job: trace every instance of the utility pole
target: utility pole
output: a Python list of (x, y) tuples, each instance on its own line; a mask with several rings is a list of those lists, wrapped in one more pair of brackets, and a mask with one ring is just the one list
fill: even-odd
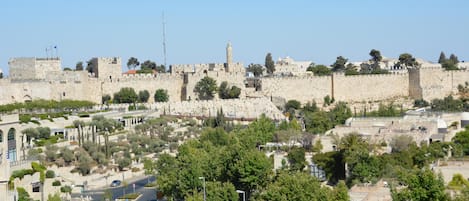
[(164, 12), (162, 13), (162, 17), (163, 33), (163, 48), (164, 60), (164, 64), (166, 70), (167, 67), (167, 63), (166, 48), (166, 31), (165, 24), (166, 26)]

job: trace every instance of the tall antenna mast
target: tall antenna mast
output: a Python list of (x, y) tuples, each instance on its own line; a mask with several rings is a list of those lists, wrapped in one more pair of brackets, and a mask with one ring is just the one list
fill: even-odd
[(163, 31), (163, 48), (164, 60), (164, 64), (165, 68), (167, 68), (166, 51), (166, 33), (165, 28), (166, 30), (165, 25), (166, 27), (164, 12), (162, 14)]

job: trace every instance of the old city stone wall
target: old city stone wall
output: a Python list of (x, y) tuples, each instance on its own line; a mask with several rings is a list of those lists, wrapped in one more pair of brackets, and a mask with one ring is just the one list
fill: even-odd
[(138, 95), (139, 91), (147, 90), (150, 94), (149, 102), (151, 103), (154, 102), (154, 94), (157, 89), (162, 89), (167, 90), (169, 97), (169, 101), (179, 101), (181, 96), (182, 75), (161, 74), (155, 75), (145, 74), (126, 75), (118, 79), (108, 80), (101, 82), (103, 85), (98, 87), (100, 88), (102, 87), (102, 94), (99, 94), (98, 97), (102, 98), (102, 95), (109, 95), (112, 97), (114, 93), (118, 92), (121, 88), (128, 87), (134, 88), (134, 89)]
[(310, 76), (306, 77), (294, 77), (272, 78), (261, 78), (262, 86), (262, 94), (267, 97), (283, 97), (286, 101), (294, 99), (304, 103), (314, 101), (318, 103), (322, 103), (324, 97), (331, 94), (331, 80), (332, 80), (330, 76)]
[(103, 79), (113, 79), (118, 78), (122, 76), (121, 69), (121, 62), (122, 62), (120, 57), (109, 57), (105, 58), (93, 58), (91, 61), (94, 67), (93, 71), (98, 78)]
[[(263, 97), (262, 98), (236, 99), (201, 100), (181, 101), (174, 102), (154, 103), (148, 103), (144, 104), (149, 110), (156, 110), (159, 115), (171, 115), (189, 117), (215, 117), (217, 113), (221, 109), (226, 117), (241, 119), (254, 119), (259, 117), (260, 115), (265, 114), (266, 116), (275, 120), (283, 120), (285, 117), (268, 98)], [(115, 104), (108, 106), (114, 110), (127, 110), (129, 104)], [(99, 108), (100, 106), (95, 106)]]
[(409, 92), (409, 87), (408, 74), (392, 74), (370, 75), (350, 76), (346, 76), (343, 74), (334, 74), (333, 95), (334, 99), (340, 101), (352, 102), (365, 101), (371, 101), (391, 99), (408, 96)]
[[(258, 93), (266, 97), (279, 97), (288, 100), (295, 99), (305, 103), (313, 100), (319, 103), (323, 103), (323, 98), (328, 95), (339, 101), (355, 102), (388, 100), (402, 97), (421, 98), (429, 100), (457, 93), (457, 86), (469, 81), (469, 71), (444, 71), (440, 68), (423, 68), (421, 69), (410, 69), (408, 73), (380, 75), (368, 75), (346, 76), (342, 74), (335, 74), (331, 76), (278, 77), (270, 78), (261, 78), (262, 88)], [(119, 75), (109, 72), (114, 77), (106, 77), (96, 78), (83, 71), (51, 71), (46, 74), (44, 79), (24, 79), (20, 80), (10, 79), (0, 79), (0, 104), (6, 104), (16, 102), (22, 102), (34, 99), (51, 99), (58, 100), (67, 99), (88, 100), (100, 104), (102, 96), (107, 94), (112, 95), (124, 87), (131, 87), (137, 91), (146, 90), (150, 91), (150, 102), (153, 102), (154, 93), (158, 88), (167, 90), (171, 101), (196, 100), (197, 96), (194, 89), (198, 81), (206, 76), (211, 77), (216, 80), (218, 86), (225, 81), (242, 89), (241, 99), (246, 97), (245, 78), (243, 72), (208, 71), (204, 73), (168, 74), (148, 75)]]
[(422, 94), (410, 94), (417, 98), (419, 97), (427, 100), (431, 100), (437, 98), (441, 98), (448, 95), (452, 94), (456, 94), (458, 92), (457, 88), (460, 84), (464, 85), (465, 82), (469, 82), (469, 70), (447, 71), (443, 71), (439, 68), (427, 68), (423, 69), (418, 69), (414, 70), (420, 77), (410, 77), (410, 81), (411, 80), (417, 85), (413, 86), (416, 90), (420, 89)]
[(9, 63), (10, 69), (10, 78), (14, 80), (27, 80), (44, 79), (49, 72), (57, 72), (61, 71), (61, 63), (60, 59), (56, 58), (36, 58), (33, 57), (29, 58), (16, 58), (10, 59)]
[[(207, 71), (207, 73), (201, 73), (187, 74), (188, 78), (188, 82), (185, 84), (186, 92), (185, 100), (194, 100), (198, 99), (196, 92), (194, 92), (195, 87), (198, 82), (206, 76), (213, 78), (216, 81), (218, 88), (223, 81), (227, 81), (229, 87), (230, 86), (236, 86), (240, 88), (241, 88), (241, 93), (240, 97), (242, 98), (245, 97), (245, 88), (244, 79), (245, 81), (244, 73), (240, 72), (230, 72), (218, 71), (220, 72), (212, 71)], [(214, 99), (218, 99), (218, 94), (216, 94)]]

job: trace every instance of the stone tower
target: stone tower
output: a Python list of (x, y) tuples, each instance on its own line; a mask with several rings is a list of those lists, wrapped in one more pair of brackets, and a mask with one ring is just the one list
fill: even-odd
[(104, 79), (112, 81), (113, 79), (117, 79), (121, 77), (122, 73), (121, 64), (121, 58), (119, 57), (101, 57), (99, 58), (93, 58), (91, 61), (93, 67), (93, 71), (96, 77), (101, 78), (99, 79)]
[(226, 50), (226, 56), (227, 62), (226, 62), (228, 67), (230, 67), (230, 64), (231, 66), (233, 60), (232, 59), (232, 47), (230, 41), (227, 45)]

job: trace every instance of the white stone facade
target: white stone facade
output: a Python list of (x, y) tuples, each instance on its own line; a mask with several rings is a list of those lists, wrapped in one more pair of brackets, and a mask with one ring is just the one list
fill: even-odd
[(13, 80), (38, 80), (45, 79), (47, 74), (53, 72), (61, 72), (61, 62), (59, 58), (14, 58), (9, 60), (10, 72), (10, 78)]
[(286, 58), (279, 58), (275, 65), (275, 69), (274, 74), (279, 75), (298, 75), (305, 74), (312, 61), (296, 61), (291, 58), (287, 56)]

